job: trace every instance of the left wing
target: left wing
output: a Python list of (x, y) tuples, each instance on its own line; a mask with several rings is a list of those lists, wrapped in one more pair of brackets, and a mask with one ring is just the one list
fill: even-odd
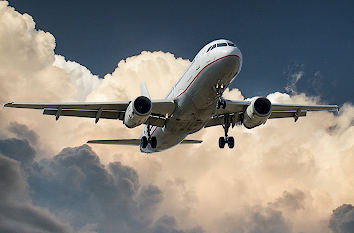
[[(128, 101), (123, 101), (121, 102), (97, 102), (67, 103), (8, 103), (3, 106), (6, 107), (17, 108), (38, 109), (42, 109), (44, 115), (54, 115), (58, 121), (60, 116), (70, 116), (77, 117), (96, 118), (95, 122), (97, 123), (99, 119), (114, 119), (123, 120), (126, 109), (130, 102)], [(148, 119), (145, 124), (149, 124), (153, 126), (157, 126), (162, 127), (165, 123), (165, 116), (172, 114), (175, 108), (175, 104), (173, 100), (161, 99), (163, 100), (152, 100), (152, 111)]]
[[(338, 111), (339, 107), (336, 105), (296, 105), (276, 104), (272, 104), (272, 111), (269, 119), (284, 118), (294, 118), (296, 122), (296, 120), (300, 117), (306, 116), (308, 111)], [(208, 122), (205, 127), (209, 127), (219, 125), (223, 125), (225, 121), (225, 116), (228, 115), (231, 119), (231, 123), (234, 125), (242, 120), (242, 115), (246, 110), (251, 103), (250, 101), (238, 101), (226, 100), (226, 105), (225, 109), (221, 108), (217, 110), (213, 117)]]

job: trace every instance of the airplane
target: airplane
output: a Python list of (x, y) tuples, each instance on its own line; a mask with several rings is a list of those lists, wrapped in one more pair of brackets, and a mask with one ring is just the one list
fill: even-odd
[(62, 116), (95, 118), (95, 124), (101, 119), (122, 120), (124, 125), (129, 128), (133, 128), (145, 124), (141, 137), (134, 139), (100, 140), (91, 140), (86, 143), (126, 145), (135, 145), (140, 147), (140, 151), (146, 153), (160, 152), (179, 144), (188, 144), (201, 143), (201, 140), (187, 140), (187, 136), (207, 127), (222, 126), (224, 130), (224, 136), (220, 137), (218, 143), (220, 148), (224, 148), (227, 143), (229, 148), (234, 148), (234, 137), (228, 135), (229, 129), (241, 124), (248, 129), (265, 124), (268, 119), (289, 118), (294, 118), (296, 123), (298, 118), (306, 116), (308, 111), (339, 111), (338, 105), (297, 105), (275, 104), (265, 97), (258, 97), (250, 101), (225, 100), (222, 96), (224, 91), (237, 76), (241, 70), (242, 64), (242, 54), (238, 47), (230, 40), (220, 39), (211, 42), (204, 46), (197, 54), (189, 66), (170, 90), (164, 99), (152, 100), (144, 82), (141, 85), (141, 95), (130, 101), (110, 102), (48, 103), (6, 103), (4, 107), (36, 109), (42, 109), (44, 115), (54, 115), (57, 120)]

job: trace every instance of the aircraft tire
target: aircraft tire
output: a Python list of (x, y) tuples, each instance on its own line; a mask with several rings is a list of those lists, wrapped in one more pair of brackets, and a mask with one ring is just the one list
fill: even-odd
[(146, 148), (148, 144), (148, 138), (147, 140), (146, 136), (143, 136), (141, 139), (141, 146), (142, 148)]
[(151, 142), (150, 143), (152, 148), (156, 148), (157, 144), (157, 140), (156, 137), (151, 137)]
[(224, 137), (220, 137), (219, 140), (219, 148), (221, 148), (221, 149), (225, 147), (225, 145), (226, 141), (225, 141)]
[(227, 142), (228, 146), (230, 149), (234, 148), (234, 137), (228, 137)]

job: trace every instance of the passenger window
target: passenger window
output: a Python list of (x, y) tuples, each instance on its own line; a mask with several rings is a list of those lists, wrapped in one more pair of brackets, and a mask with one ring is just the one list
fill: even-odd
[(218, 42), (217, 47), (223, 47), (227, 46), (227, 43), (219, 43)]
[(235, 44), (234, 44), (230, 42), (228, 42), (228, 45), (234, 47), (236, 47)]

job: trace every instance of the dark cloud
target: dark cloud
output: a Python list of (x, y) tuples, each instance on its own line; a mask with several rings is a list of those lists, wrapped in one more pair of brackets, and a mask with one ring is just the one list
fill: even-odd
[(22, 175), (21, 169), (18, 162), (12, 159), (5, 157), (0, 154), (0, 232), (5, 232), (9, 233), (16, 232), (51, 232), (60, 233), (71, 232), (70, 228), (59, 220), (52, 214), (46, 210), (32, 205), (26, 194), (27, 192), (27, 185)]
[(29, 129), (26, 125), (20, 124), (16, 122), (11, 122), (8, 127), (8, 131), (12, 133), (18, 138), (27, 140), (33, 145), (37, 144), (38, 140), (38, 136), (34, 131)]
[[(118, 162), (114, 162), (104, 166), (95, 152), (88, 145), (72, 148), (65, 148), (57, 155), (49, 159), (43, 159), (38, 162), (34, 160), (36, 152), (25, 139), (12, 138), (0, 140), (0, 152), (9, 158), (3, 156), (0, 165), (0, 183), (1, 187), (0, 194), (1, 199), (0, 208), (1, 219), (0, 224), (2, 229), (7, 232), (70, 232), (70, 228), (61, 222), (68, 222), (74, 231), (87, 232), (125, 232), (203, 232), (198, 228), (187, 231), (178, 229), (175, 218), (170, 216), (165, 216), (156, 220), (156, 211), (163, 199), (163, 195), (159, 188), (153, 185), (140, 185), (137, 172), (133, 169)], [(23, 205), (12, 201), (16, 195), (13, 194), (22, 194)], [(11, 224), (18, 221), (22, 224)], [(5, 200), (11, 197), (10, 202)]]
[(354, 233), (354, 209), (353, 205), (349, 204), (344, 204), (334, 210), (333, 211), (332, 215), (329, 222), (329, 228), (335, 233)]
[(222, 224), (224, 224), (225, 228), (225, 232), (232, 233), (232, 232), (251, 233), (291, 233), (292, 231), (291, 227), (284, 217), (282, 212), (268, 205), (268, 207), (256, 206), (245, 208), (241, 215), (229, 215), (222, 220)]
[(305, 204), (304, 201), (306, 196), (304, 192), (300, 190), (295, 190), (292, 192), (284, 191), (282, 196), (280, 198), (276, 199), (276, 201), (272, 203), (270, 203), (270, 205), (276, 208), (283, 208), (291, 211), (295, 211), (300, 209), (304, 209), (305, 208)]
[(177, 230), (176, 222), (174, 218), (170, 216), (162, 216), (154, 225), (150, 231), (152, 233), (202, 233), (203, 231), (203, 230), (199, 228), (195, 228), (187, 231)]
[(6, 139), (0, 140), (0, 153), (8, 157), (21, 162), (23, 164), (21, 165), (26, 165), (31, 164), (36, 154), (35, 150), (33, 149), (27, 140), (25, 140), (14, 138), (10, 138)]

